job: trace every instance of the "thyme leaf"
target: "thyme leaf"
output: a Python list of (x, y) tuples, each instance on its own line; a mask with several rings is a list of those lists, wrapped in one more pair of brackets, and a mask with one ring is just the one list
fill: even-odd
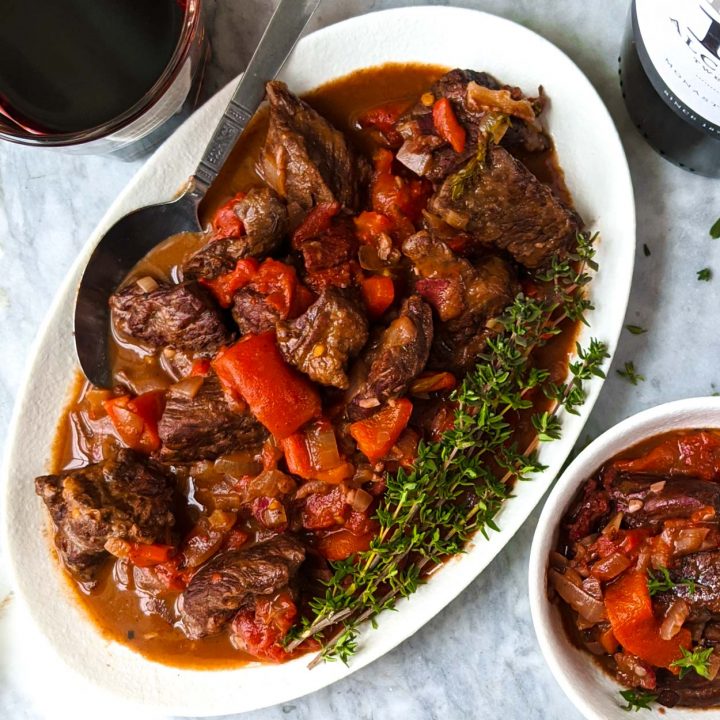
[(627, 703), (622, 709), (629, 712), (634, 711), (636, 712), (642, 709), (651, 709), (650, 707), (651, 703), (657, 699), (657, 695), (641, 690), (627, 689), (629, 690), (620, 691), (620, 694)]
[(624, 367), (621, 371), (619, 368), (616, 372), (619, 376), (628, 380), (631, 384), (636, 385), (640, 382), (644, 381), (645, 377), (637, 372), (632, 361), (629, 361), (624, 363)]
[(694, 594), (697, 589), (698, 582), (691, 578), (685, 578), (676, 583), (672, 579), (667, 568), (661, 566), (655, 573), (650, 569), (647, 570), (647, 581), (649, 593), (652, 597), (657, 593), (669, 591), (681, 585), (688, 587), (689, 594)]
[(709, 282), (712, 277), (712, 270), (709, 268), (704, 268), (696, 272), (698, 281), (702, 281)]
[(640, 335), (646, 333), (647, 329), (637, 325), (626, 325), (625, 327), (631, 334), (636, 335)]
[(720, 218), (717, 219), (710, 229), (709, 234), (712, 239), (720, 239)]
[(692, 652), (681, 646), (682, 657), (672, 662), (671, 666), (679, 668), (679, 679), (683, 679), (692, 669), (699, 675), (705, 678), (709, 678), (709, 667), (710, 657), (714, 648), (703, 648), (698, 646)]

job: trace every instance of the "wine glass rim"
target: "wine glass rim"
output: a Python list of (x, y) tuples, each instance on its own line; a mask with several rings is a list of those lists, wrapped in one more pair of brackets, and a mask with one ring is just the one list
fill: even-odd
[(159, 101), (176, 78), (188, 55), (201, 19), (201, 0), (177, 0), (180, 5), (184, 4), (183, 28), (172, 56), (162, 73), (153, 85), (138, 101), (125, 111), (113, 118), (96, 126), (78, 131), (43, 134), (36, 134), (18, 127), (0, 125), (0, 140), (7, 140), (15, 143), (39, 147), (54, 147), (79, 145), (110, 136), (126, 127), (144, 114)]

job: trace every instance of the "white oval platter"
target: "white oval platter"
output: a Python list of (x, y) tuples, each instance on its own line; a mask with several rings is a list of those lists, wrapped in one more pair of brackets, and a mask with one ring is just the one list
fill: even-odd
[[(565, 417), (563, 439), (542, 448), (541, 460), (549, 469), (533, 481), (520, 484), (497, 518), (501, 530), (486, 540), (479, 536), (462, 557), (450, 562), (410, 599), (380, 618), (379, 629), (362, 634), (360, 650), (347, 667), (340, 663), (326, 664), (309, 671), (306, 657), (278, 666), (256, 664), (233, 670), (197, 671), (173, 668), (149, 661), (126, 647), (106, 640), (75, 604), (49, 550), (42, 507), (33, 490), (33, 478), (46, 471), (57, 420), (67, 400), (67, 389), (76, 366), (71, 322), (75, 293), (80, 274), (99, 237), (115, 220), (133, 208), (171, 198), (193, 170), (232, 91), (229, 85), (198, 111), (158, 150), (115, 202), (83, 248), (41, 328), (15, 410), (3, 469), (4, 499), (3, 529), (15, 588), (42, 634), (65, 662), (92, 682), (124, 698), (170, 714), (204, 716), (241, 712), (283, 702), (328, 685), (385, 654), (424, 625), (475, 579), (517, 531), (549, 486), (575, 442), (602, 386), (599, 378), (588, 384), (589, 397), (579, 416)], [(605, 106), (583, 73), (555, 46), (522, 26), (482, 12), (443, 7), (413, 7), (364, 15), (324, 29), (302, 39), (280, 75), (295, 92), (302, 93), (358, 69), (388, 62), (420, 62), (485, 70), (531, 94), (542, 84), (552, 101), (546, 118), (577, 208), (591, 230), (602, 233), (597, 256), (601, 269), (592, 286), (591, 331), (582, 333), (606, 341), (613, 352), (623, 321), (631, 283), (635, 243), (635, 218), (632, 186), (622, 145)]]

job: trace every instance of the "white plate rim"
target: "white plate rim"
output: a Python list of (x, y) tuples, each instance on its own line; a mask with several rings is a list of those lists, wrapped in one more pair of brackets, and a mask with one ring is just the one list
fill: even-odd
[[(539, 480), (522, 486), (523, 505), (519, 499), (508, 502), (501, 514), (501, 532), (484, 541), (473, 542), (462, 559), (452, 561), (396, 613), (385, 614), (380, 620), (381, 629), (363, 635), (363, 647), (347, 669), (339, 664), (328, 664), (307, 673), (303, 658), (282, 666), (276, 674), (282, 687), (270, 697), (261, 697), (245, 684), (242, 695), (211, 693), (219, 687), (240, 685), (238, 673), (244, 673), (253, 684), (267, 677), (268, 666), (230, 671), (200, 672), (166, 667), (143, 661), (143, 668), (153, 668), (154, 680), (134, 699), (150, 707), (180, 715), (212, 715), (251, 710), (290, 699), (323, 687), (378, 658), (416, 631), (463, 590), (506, 544), (540, 499), (548, 484)], [(614, 352), (624, 317), (634, 262), (635, 220), (631, 181), (621, 143), (611, 119), (600, 98), (579, 69), (559, 49), (531, 31), (503, 18), (472, 10), (436, 6), (393, 9), (357, 17), (325, 28), (303, 39), (280, 76), (299, 92), (311, 89), (301, 63), (303, 53), (321, 67), (327, 49), (341, 38), (351, 38), (360, 47), (362, 37), (374, 39), (393, 29), (393, 47), (365, 49), (367, 60), (356, 67), (406, 60), (452, 65), (461, 64), (441, 59), (458, 52), (458, 48), (418, 52), (418, 57), (402, 56), (403, 42), (408, 32), (422, 28), (435, 36), (443, 27), (484, 29), (508, 34), (561, 65), (591, 102), (616, 171), (612, 186), (624, 200), (620, 205), (622, 223), (612, 236), (625, 263), (616, 272), (613, 320), (603, 338)], [(145, 165), (115, 201), (81, 251), (45, 318), (30, 356), (28, 373), (15, 405), (2, 472), (4, 486), (2, 526), (4, 548), (8, 549), (12, 582), (36, 622), (65, 661), (77, 671), (86, 649), (80, 642), (70, 653), (53, 633), (46, 614), (33, 599), (31, 591), (37, 589), (18, 565), (21, 556), (11, 528), (21, 513), (11, 494), (13, 469), (21, 464), (22, 429), (42, 420), (32, 402), (34, 373), (49, 361), (47, 342), (60, 326), (59, 309), (72, 298), (79, 273), (102, 230), (132, 206), (133, 193), (145, 182), (144, 203), (167, 198), (168, 186), (155, 198), (148, 182), (156, 169), (163, 180), (161, 164), (173, 153), (176, 167), (193, 168), (205, 139), (191, 150), (180, 146), (179, 138), (188, 138), (193, 130), (206, 130), (199, 119), (220, 114), (234, 81), (197, 113)], [(558, 468), (577, 437), (597, 397), (602, 382), (590, 383), (588, 398), (580, 419), (568, 418), (564, 439), (548, 449), (547, 458), (551, 468)], [(112, 642), (106, 649), (125, 669), (114, 676), (80, 669), (81, 675), (126, 698), (127, 669), (138, 656)], [(199, 692), (183, 692), (177, 677), (191, 679)], [(568, 155), (560, 148), (561, 161), (565, 167)], [(513, 83), (512, 73), (504, 73), (503, 79)], [(481, 68), (500, 73), (486, 62)], [(290, 674), (303, 677), (302, 686)], [(600, 218), (600, 225), (608, 225), (608, 218)], [(206, 682), (212, 675), (218, 682)]]

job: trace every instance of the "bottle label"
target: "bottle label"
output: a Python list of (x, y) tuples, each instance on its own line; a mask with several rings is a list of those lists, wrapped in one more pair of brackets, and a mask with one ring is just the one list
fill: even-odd
[(676, 112), (694, 125), (720, 137), (720, 0), (635, 0), (634, 30), (638, 54), (645, 70), (655, 89)]

